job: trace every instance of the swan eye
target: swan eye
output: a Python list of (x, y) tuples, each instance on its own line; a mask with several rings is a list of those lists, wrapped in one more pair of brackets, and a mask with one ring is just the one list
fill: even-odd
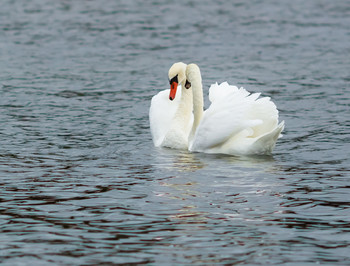
[(178, 83), (178, 75), (177, 75), (174, 77), (169, 81), (170, 85), (174, 82)]
[(188, 89), (191, 87), (191, 83), (187, 80), (186, 79), (185, 88)]

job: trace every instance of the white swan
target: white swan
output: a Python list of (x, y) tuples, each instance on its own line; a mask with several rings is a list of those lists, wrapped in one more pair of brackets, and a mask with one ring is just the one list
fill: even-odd
[[(166, 147), (178, 149), (188, 149), (188, 137), (192, 127), (193, 116), (192, 111), (192, 90), (186, 89), (186, 78), (185, 73), (187, 64), (180, 62), (172, 65), (172, 66), (169, 70), (170, 89), (164, 90), (160, 92), (152, 98), (149, 114), (150, 126), (153, 142), (156, 147)], [(179, 93), (178, 97), (175, 98), (176, 93)]]
[(186, 69), (186, 77), (191, 86), (193, 94), (193, 109), (194, 119), (192, 128), (189, 138), (189, 150), (192, 151), (210, 153), (218, 153), (234, 155), (270, 154), (275, 146), (275, 144), (281, 132), (284, 128), (284, 120), (278, 125), (278, 111), (275, 105), (269, 97), (259, 98), (260, 93), (251, 94), (244, 89), (231, 86), (226, 82), (219, 85), (217, 83), (212, 85), (209, 89), (209, 99), (211, 103), (210, 107), (203, 113), (203, 96), (201, 74), (198, 66), (194, 64), (189, 64)]

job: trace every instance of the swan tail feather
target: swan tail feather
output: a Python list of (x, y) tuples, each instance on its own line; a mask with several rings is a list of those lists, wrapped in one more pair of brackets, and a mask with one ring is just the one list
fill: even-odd
[(281, 137), (281, 132), (283, 131), (284, 127), (284, 121), (282, 121), (275, 129), (268, 133), (262, 136), (255, 141), (252, 146), (251, 149), (250, 153), (253, 154), (261, 154), (259, 155), (266, 154), (271, 154), (275, 146), (277, 139)]

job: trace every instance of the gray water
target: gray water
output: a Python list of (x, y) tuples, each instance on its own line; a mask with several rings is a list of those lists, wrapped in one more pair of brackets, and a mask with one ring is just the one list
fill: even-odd
[[(153, 265), (189, 265), (234, 264), (267, 265), (276, 264), (299, 265), (329, 264), (350, 265), (350, 205), (349, 201), (350, 129), (350, 67), (350, 5), (348, 1), (305, 0), (289, 1), (140, 1), (31, 0), (23, 1), (5, 0), (1, 2), (0, 15), (0, 264), (5, 265), (106, 265), (147, 263)], [(235, 157), (186, 152), (153, 147), (149, 128), (148, 113), (151, 97), (168, 86), (167, 69), (176, 61), (196, 62), (201, 68), (206, 97), (209, 84), (225, 81), (272, 98), (280, 112), (280, 119), (286, 122), (284, 137), (278, 141), (273, 156), (261, 157)]]

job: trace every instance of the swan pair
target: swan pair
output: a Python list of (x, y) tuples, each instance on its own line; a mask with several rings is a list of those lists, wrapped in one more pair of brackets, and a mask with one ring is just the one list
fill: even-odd
[(251, 94), (243, 88), (239, 88), (230, 85), (226, 82), (219, 84), (213, 84), (209, 89), (209, 98), (211, 105), (207, 110), (203, 112), (203, 94), (201, 73), (199, 67), (195, 64), (186, 64), (179, 62), (172, 65), (168, 72), (171, 88), (160, 92), (152, 98), (149, 116), (152, 137), (155, 147), (167, 147), (177, 149), (187, 149), (192, 152), (216, 153), (234, 155), (270, 154), (275, 146), (277, 139), (281, 136), (281, 132), (284, 128), (284, 120), (278, 125), (278, 111), (274, 103), (267, 97), (259, 98), (260, 93)]

